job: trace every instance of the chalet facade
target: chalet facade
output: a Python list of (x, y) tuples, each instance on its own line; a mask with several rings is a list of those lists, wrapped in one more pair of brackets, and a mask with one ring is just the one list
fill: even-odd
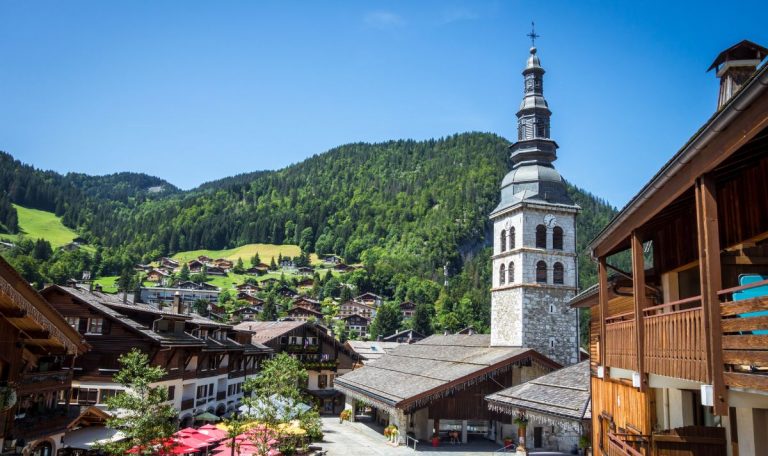
[(361, 359), (356, 353), (340, 343), (315, 324), (299, 321), (272, 321), (270, 322), (246, 322), (235, 325), (236, 329), (252, 332), (252, 342), (266, 345), (277, 353), (284, 352), (301, 360), (309, 375), (306, 391), (315, 398), (320, 414), (339, 414), (344, 407), (344, 397), (335, 387), (335, 378), (352, 370)]
[(247, 306), (234, 310), (232, 313), (233, 318), (237, 321), (254, 321), (258, 320), (261, 313), (264, 307), (258, 306)]
[(149, 355), (152, 365), (163, 367), (168, 373), (158, 384), (168, 387), (169, 398), (179, 412), (183, 426), (192, 424), (193, 415), (208, 411), (220, 416), (235, 409), (242, 398), (242, 384), (247, 376), (255, 374), (262, 359), (272, 352), (266, 347), (251, 343), (249, 334), (236, 331), (229, 325), (218, 323), (186, 311), (182, 302), (178, 297), (170, 308), (161, 309), (151, 304), (126, 302), (118, 296), (75, 287), (50, 286), (41, 293), (86, 340), (93, 348), (75, 361), (70, 403), (74, 405), (103, 407), (106, 399), (122, 388), (113, 381), (113, 376), (120, 368), (118, 361), (120, 355), (136, 348)]
[(323, 318), (323, 314), (309, 308), (303, 307), (294, 306), (286, 312), (287, 316), (292, 319), (298, 321), (321, 321)]
[(294, 307), (300, 307), (311, 310), (317, 312), (321, 312), (321, 305), (320, 301), (310, 298), (306, 296), (297, 296), (292, 303)]
[(150, 304), (158, 307), (165, 306), (170, 306), (173, 302), (176, 296), (179, 296), (186, 309), (190, 308), (196, 301), (203, 300), (213, 304), (218, 303), (219, 289), (210, 290), (206, 288), (160, 287), (142, 287), (139, 291), (139, 300), (144, 303)]
[(370, 305), (354, 300), (349, 301), (345, 302), (340, 305), (338, 317), (343, 319), (353, 315), (358, 315), (371, 320), (376, 316), (376, 308)]
[[(592, 308), (590, 330), (593, 445), (596, 453), (630, 455), (768, 455), (768, 331), (768, 155), (768, 65), (756, 70), (768, 50), (745, 40), (722, 53), (712, 65), (721, 81), (720, 108), (589, 245), (598, 263), (599, 284), (574, 298), (573, 306)], [(630, 268), (617, 266), (617, 253), (631, 257)]]
[(405, 301), (400, 304), (400, 310), (402, 315), (404, 319), (408, 318), (412, 318), (415, 311), (416, 306), (414, 302), (409, 301)]
[(69, 424), (78, 418), (83, 411), (77, 406), (70, 406), (73, 360), (85, 354), (90, 348), (81, 335), (71, 328), (65, 319), (4, 260), (0, 257), (0, 333), (4, 341), (0, 346), (0, 397), (3, 402), (0, 406), (0, 450), (4, 454), (33, 454), (51, 456), (61, 447), (61, 440)]
[(370, 323), (370, 319), (356, 314), (353, 314), (342, 319), (345, 321), (345, 326), (349, 334), (356, 333), (360, 337), (366, 337), (369, 332)]
[(382, 297), (373, 293), (367, 292), (354, 298), (354, 301), (360, 302), (372, 307), (376, 308), (380, 306), (384, 302)]

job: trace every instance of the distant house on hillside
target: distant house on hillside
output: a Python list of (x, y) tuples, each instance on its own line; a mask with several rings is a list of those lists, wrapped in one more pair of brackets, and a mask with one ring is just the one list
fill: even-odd
[(286, 286), (282, 286), (276, 290), (279, 295), (292, 298), (297, 296), (297, 293), (292, 289)]
[(213, 261), (214, 266), (226, 271), (231, 270), (234, 266), (234, 265), (233, 261), (227, 259), (219, 258)]
[(247, 306), (234, 310), (232, 313), (233, 318), (237, 320), (244, 321), (256, 321), (264, 308), (260, 306)]
[(321, 309), (321, 305), (320, 301), (304, 296), (297, 296), (293, 302), (293, 306), (297, 307), (301, 307), (313, 310), (313, 311), (320, 312)]
[(196, 259), (193, 259), (187, 263), (188, 268), (191, 273), (200, 273), (205, 265), (204, 263)]
[(369, 319), (373, 319), (376, 314), (376, 310), (373, 306), (357, 301), (351, 300), (341, 304), (338, 317), (342, 319), (355, 314), (362, 316)]
[(182, 289), (195, 290), (214, 290), (212, 291), (218, 290), (218, 287), (204, 282), (200, 283), (189, 281), (178, 281), (174, 283), (174, 287)]
[(366, 304), (370, 306), (379, 307), (383, 302), (383, 298), (380, 296), (370, 292), (366, 292), (354, 298), (355, 301), (361, 302)]
[(262, 307), (265, 301), (248, 292), (238, 292), (237, 297), (238, 300), (242, 300), (248, 302), (250, 305)]
[(355, 269), (343, 263), (336, 263), (333, 269), (340, 272), (345, 272)]
[(314, 279), (309, 277), (301, 279), (297, 282), (297, 286), (300, 287), (305, 288), (312, 287), (314, 284)]
[(253, 292), (258, 291), (262, 289), (257, 282), (256, 284), (250, 283), (244, 283), (239, 285), (238, 284), (235, 288), (239, 291), (244, 292)]
[(269, 266), (262, 263), (253, 266), (245, 270), (246, 275), (247, 274), (254, 275), (262, 275), (267, 273), (269, 269)]
[(144, 272), (148, 272), (154, 268), (149, 264), (144, 264), (139, 263), (135, 264), (133, 269), (136, 271)]
[(323, 258), (323, 262), (334, 265), (339, 264), (343, 262), (342, 258), (336, 255), (330, 254), (332, 255), (325, 255)]
[(314, 268), (306, 266), (301, 267), (297, 268), (297, 273), (303, 275), (312, 275), (314, 272)]
[(179, 262), (170, 258), (166, 257), (162, 257), (159, 261), (160, 266), (172, 269), (179, 267)]
[(197, 257), (197, 260), (201, 262), (202, 263), (207, 264), (212, 263), (213, 259), (209, 257), (204, 255), (201, 255)]
[(318, 320), (322, 320), (323, 314), (317, 311), (308, 308), (296, 306), (287, 311), (288, 318), (289, 317), (295, 321), (303, 321)]
[(370, 319), (357, 314), (352, 314), (342, 319), (345, 321), (345, 326), (349, 334), (352, 334), (352, 330), (360, 336), (358, 337), (364, 337), (368, 335), (370, 323)]
[(206, 273), (207, 275), (220, 276), (225, 276), (227, 275), (227, 271), (219, 267), (213, 266), (206, 268)]
[(410, 318), (414, 315), (416, 305), (413, 302), (409, 301), (405, 301), (400, 304), (400, 310), (402, 314), (403, 318)]
[(160, 269), (153, 269), (147, 273), (147, 280), (153, 282), (161, 282), (163, 280), (171, 275)]

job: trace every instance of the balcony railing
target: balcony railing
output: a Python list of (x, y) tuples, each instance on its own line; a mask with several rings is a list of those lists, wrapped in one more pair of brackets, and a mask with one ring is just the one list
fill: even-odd
[(610, 317), (606, 321), (605, 327), (606, 337), (606, 346), (605, 350), (606, 358), (606, 363), (608, 366), (631, 370), (637, 370), (637, 355), (635, 331), (635, 323), (632, 312), (622, 314)]
[(607, 456), (644, 456), (648, 454), (646, 450), (647, 446), (647, 440), (644, 436), (633, 434), (616, 434), (612, 432), (608, 432), (608, 441)]
[(31, 392), (38, 392), (46, 390), (68, 388), (71, 383), (72, 375), (72, 370), (56, 370), (45, 372), (28, 372), (23, 374), (20, 379), (17, 392), (20, 394)]
[(707, 383), (707, 364), (708, 360), (706, 349), (701, 298), (698, 296), (678, 301), (643, 309), (645, 367), (647, 372), (670, 377), (680, 378)]
[(13, 421), (13, 433), (15, 437), (30, 440), (63, 432), (72, 421), (79, 416), (81, 410), (79, 406), (74, 405), (70, 406), (60, 406), (35, 413), (27, 413), (23, 414)]
[[(727, 386), (768, 390), (768, 296), (756, 296), (747, 299), (725, 302), (721, 304), (721, 320), (724, 373), (724, 381)], [(724, 290), (718, 293), (722, 298), (727, 299), (736, 292), (768, 285), (768, 280)]]

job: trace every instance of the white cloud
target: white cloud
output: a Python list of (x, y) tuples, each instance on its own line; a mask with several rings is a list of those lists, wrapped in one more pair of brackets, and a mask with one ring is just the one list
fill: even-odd
[(369, 26), (382, 29), (389, 29), (403, 26), (405, 22), (402, 17), (394, 13), (387, 11), (374, 11), (365, 15), (364, 22)]

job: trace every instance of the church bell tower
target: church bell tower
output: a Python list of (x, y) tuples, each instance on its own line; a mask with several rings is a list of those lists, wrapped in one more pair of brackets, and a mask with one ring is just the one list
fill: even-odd
[(532, 348), (564, 365), (572, 364), (578, 361), (578, 318), (576, 310), (569, 308), (568, 303), (577, 291), (576, 216), (580, 209), (568, 195), (562, 178), (552, 164), (556, 159), (557, 143), (550, 138), (550, 111), (543, 92), (543, 70), (536, 47), (532, 47), (523, 73), (524, 96), (517, 114), (517, 142), (510, 146), (512, 169), (504, 178), (501, 185), (501, 201), (490, 215), (493, 226), (493, 281), (491, 293), (491, 346), (518, 346)]

